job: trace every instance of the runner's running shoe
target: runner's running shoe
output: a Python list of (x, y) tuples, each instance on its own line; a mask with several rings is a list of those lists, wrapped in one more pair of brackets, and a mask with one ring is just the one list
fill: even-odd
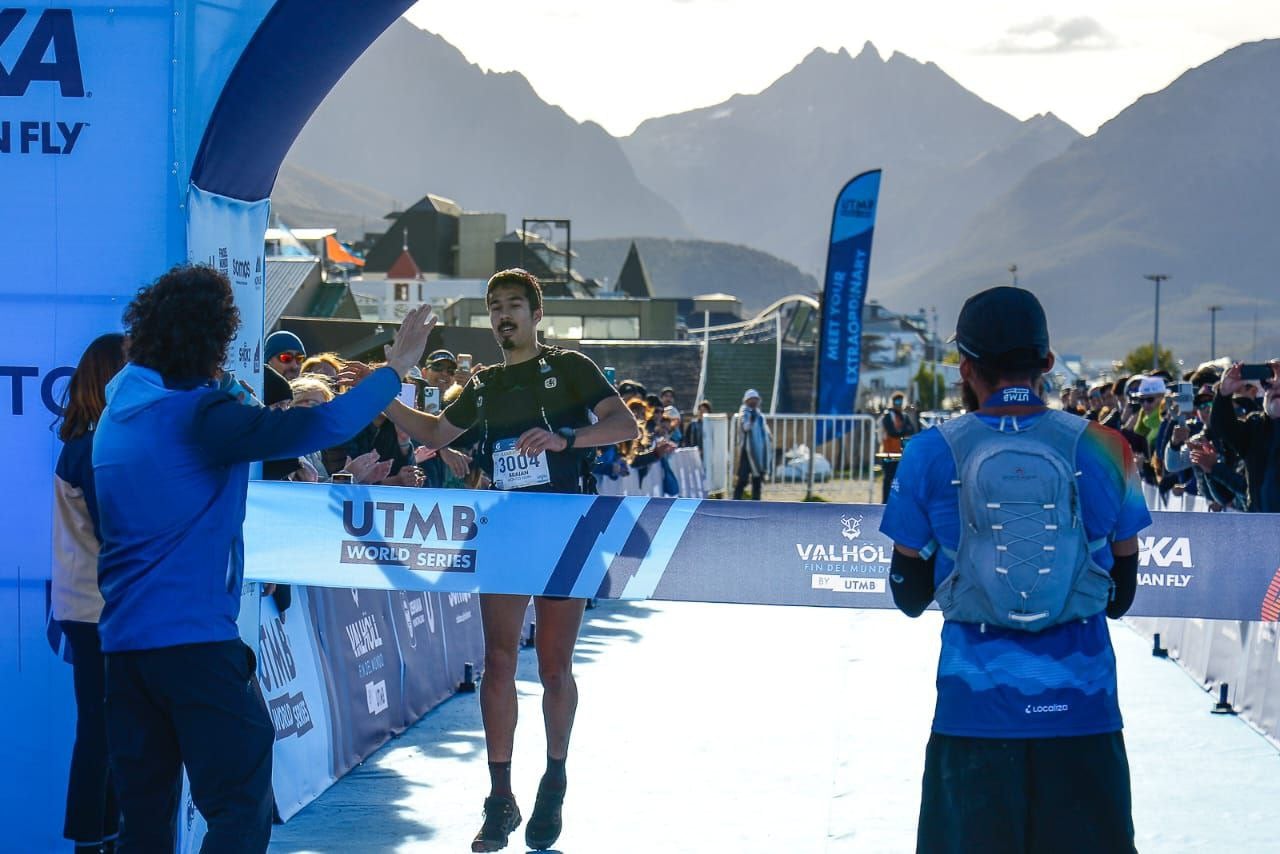
[(522, 819), (514, 798), (510, 796), (488, 796), (484, 802), (484, 820), (481, 828), (473, 841), (471, 851), (476, 852), (491, 852), (498, 851), (506, 847), (509, 834), (519, 826)]
[(566, 790), (564, 785), (550, 784), (544, 779), (540, 784), (532, 813), (526, 827), (526, 843), (529, 848), (536, 850), (546, 850), (556, 842), (562, 831), (562, 805)]

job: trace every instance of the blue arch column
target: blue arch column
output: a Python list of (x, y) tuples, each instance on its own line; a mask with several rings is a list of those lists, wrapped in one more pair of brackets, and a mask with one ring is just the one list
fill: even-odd
[[(17, 0), (0, 4), (0, 230), (5, 241), (6, 275), (0, 278), (0, 312), (7, 331), (0, 339), (0, 444), (10, 452), (0, 530), (0, 680), (6, 701), (0, 704), (0, 753), (9, 761), (0, 781), (0, 818), (6, 850), (58, 851), (75, 712), (61, 631), (50, 619), (52, 469), (60, 446), (52, 430), (69, 374), (87, 343), (102, 332), (120, 330), (122, 311), (137, 289), (177, 261), (218, 258), (217, 248), (235, 247), (250, 259), (249, 280), (261, 258), (266, 201), (283, 157), (311, 113), (356, 57), (410, 5), (410, 0), (345, 2), (278, 0), (60, 0), (56, 3)], [(251, 342), (260, 346), (261, 325), (247, 330)]]

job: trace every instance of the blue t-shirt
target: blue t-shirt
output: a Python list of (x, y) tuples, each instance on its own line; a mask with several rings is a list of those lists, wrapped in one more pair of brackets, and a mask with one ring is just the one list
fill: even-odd
[[(948, 621), (943, 625), (933, 732), (947, 735), (992, 738), (1033, 738), (1087, 735), (1119, 731), (1122, 727), (1117, 695), (1115, 659), (1104, 614), (1086, 620), (1069, 622), (1037, 633)], [(905, 449), (879, 529), (901, 546), (920, 550), (934, 540), (953, 551), (958, 547), (960, 519), (956, 467), (948, 444), (937, 429), (929, 429), (912, 440)], [(1131, 450), (1119, 432), (1091, 422), (1078, 443), (1076, 465), (1084, 526), (1089, 540), (1122, 540), (1134, 536), (1151, 523), (1141, 490)], [(939, 548), (935, 564), (935, 586), (951, 573), (954, 563)], [(1101, 568), (1110, 569), (1114, 561), (1108, 545), (1092, 555)], [(977, 414), (985, 423), (999, 430), (1000, 418)], [(1024, 428), (1041, 416), (1035, 414), (1017, 419)]]

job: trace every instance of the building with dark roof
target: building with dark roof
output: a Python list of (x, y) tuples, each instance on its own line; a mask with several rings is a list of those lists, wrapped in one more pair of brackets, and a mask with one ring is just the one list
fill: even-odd
[(632, 241), (617, 280), (615, 290), (628, 296), (636, 298), (650, 298), (654, 296), (652, 285), (646, 268), (640, 256), (636, 243)]
[(457, 274), (457, 248), (459, 240), (459, 223), (463, 209), (453, 200), (429, 194), (405, 211), (388, 213), (385, 218), (393, 222), (386, 232), (374, 238), (365, 255), (365, 272), (387, 272), (407, 247), (423, 273), (434, 273), (440, 276), (453, 276)]
[(586, 278), (572, 268), (572, 253), (537, 234), (516, 229), (503, 236), (495, 245), (495, 259), (498, 269), (505, 269), (519, 267), (527, 270), (538, 278), (542, 284), (544, 295), (554, 297), (590, 298), (601, 290), (601, 284), (594, 279)]

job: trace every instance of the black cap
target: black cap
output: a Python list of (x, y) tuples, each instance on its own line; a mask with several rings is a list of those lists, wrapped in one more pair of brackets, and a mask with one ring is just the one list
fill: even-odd
[(1043, 359), (1050, 351), (1047, 320), (1042, 306), (1031, 291), (1008, 286), (999, 286), (981, 292), (972, 296), (964, 303), (957, 322), (955, 335), (951, 339), (963, 355), (973, 359), (994, 358), (1014, 350), (1031, 350)]
[(429, 365), (436, 362), (447, 361), (457, 366), (457, 360), (455, 356), (451, 351), (444, 349), (439, 349), (432, 352), (427, 358), (426, 363)]

